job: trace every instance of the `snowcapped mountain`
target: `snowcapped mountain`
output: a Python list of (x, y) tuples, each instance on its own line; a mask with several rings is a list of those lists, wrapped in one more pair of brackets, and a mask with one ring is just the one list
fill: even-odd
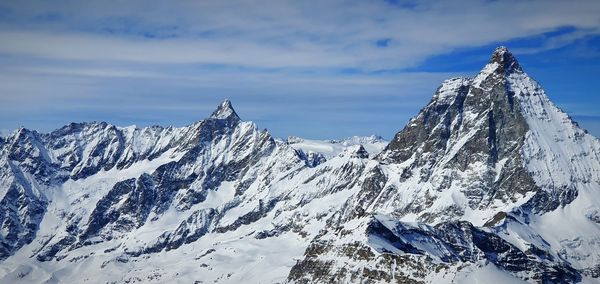
[(296, 259), (300, 258), (309, 242), (353, 192), (370, 155), (359, 145), (345, 147), (342, 152), (319, 165), (311, 165), (305, 155), (257, 128), (254, 124), (240, 119), (227, 100), (209, 118), (182, 128), (151, 127), (140, 129), (134, 127), (122, 128), (104, 123), (71, 124), (46, 135), (21, 128), (1, 143), (2, 225), (0, 282), (169, 282), (178, 281), (186, 283), (197, 281), (238, 282), (284, 281)]
[(429, 103), (389, 143), (378, 137), (354, 137), (339, 141), (320, 141), (291, 137), (283, 142), (239, 117), (229, 101), (222, 102), (209, 118), (185, 127), (118, 127), (102, 122), (71, 124), (47, 134), (21, 128), (0, 140), (0, 283), (358, 283), (413, 282), (442, 283), (478, 281), (514, 282), (600, 282), (600, 141), (581, 129), (549, 100), (540, 86), (526, 74), (507, 48), (496, 48), (490, 61), (476, 77), (445, 80)]
[(458, 78), (445, 81), (428, 104), (388, 145), (375, 159), (378, 163), (369, 169), (360, 190), (349, 199), (331, 225), (311, 242), (304, 259), (291, 270), (290, 279), (301, 282), (326, 282), (330, 281), (355, 282), (361, 279), (408, 282), (449, 282), (458, 280), (464, 271), (471, 271), (474, 276), (480, 271), (491, 270), (495, 273), (532, 282), (597, 282), (600, 228), (596, 216), (600, 194), (600, 142), (576, 125), (570, 118), (551, 103), (540, 86), (523, 71), (507, 48), (501, 47), (495, 50), (490, 61), (475, 78)]

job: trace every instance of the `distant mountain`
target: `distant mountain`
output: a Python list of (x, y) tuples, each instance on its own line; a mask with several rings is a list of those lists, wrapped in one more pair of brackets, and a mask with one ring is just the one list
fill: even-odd
[(338, 141), (321, 141), (290, 137), (285, 141), (273, 138), (268, 132), (240, 118), (228, 100), (220, 104), (210, 117), (185, 127), (119, 127), (102, 122), (73, 123), (47, 134), (21, 128), (0, 139), (0, 283), (19, 283), (397, 283), (542, 282), (547, 283), (600, 282), (600, 141), (581, 129), (549, 100), (540, 86), (528, 76), (506, 47), (497, 48), (485, 68), (474, 78), (458, 78), (444, 81), (430, 102), (389, 143), (380, 137), (355, 137)]
[(301, 138), (293, 136), (288, 137), (286, 142), (293, 148), (307, 155), (317, 155), (323, 158), (322, 161), (324, 161), (338, 155), (351, 146), (361, 145), (369, 155), (374, 156), (380, 153), (388, 143), (384, 138), (374, 135), (369, 136), (355, 136), (339, 140), (314, 140)]

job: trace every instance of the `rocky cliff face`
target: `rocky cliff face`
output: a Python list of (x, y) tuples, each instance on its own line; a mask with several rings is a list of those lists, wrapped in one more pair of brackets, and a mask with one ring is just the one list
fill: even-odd
[(21, 129), (0, 139), (0, 282), (21, 283), (88, 282), (128, 283), (197, 282), (235, 283), (294, 282), (307, 283), (354, 282), (445, 283), (492, 275), (505, 281), (554, 282), (595, 281), (600, 274), (600, 192), (600, 143), (557, 109), (506, 48), (497, 48), (489, 62), (476, 77), (445, 80), (432, 99), (386, 147), (380, 137), (354, 137), (340, 141), (320, 141), (297, 138), (278, 140), (252, 123), (241, 120), (228, 100), (220, 104), (210, 117), (185, 127), (119, 127), (104, 123), (74, 123), (47, 134)]

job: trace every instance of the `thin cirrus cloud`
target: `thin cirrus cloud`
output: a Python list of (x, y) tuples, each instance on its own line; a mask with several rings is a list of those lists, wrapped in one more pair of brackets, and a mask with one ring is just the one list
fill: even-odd
[[(187, 110), (191, 105), (203, 110), (227, 97), (246, 110), (248, 118), (262, 122), (280, 136), (294, 134), (320, 137), (325, 135), (344, 136), (352, 133), (335, 131), (346, 128), (317, 129), (310, 122), (327, 120), (340, 124), (357, 125), (356, 134), (367, 134), (371, 130), (390, 137), (426, 101), (442, 78), (473, 73), (477, 70), (431, 71), (425, 72), (419, 69), (430, 58), (463, 50), (542, 36), (540, 43), (514, 48), (516, 54), (533, 54), (561, 48), (600, 34), (600, 1), (340, 1), (154, 1), (151, 6), (144, 1), (6, 1), (0, 4), (0, 82), (0, 101), (4, 115), (0, 128), (15, 128), (19, 122), (46, 131), (74, 119), (105, 119), (120, 124), (139, 123), (184, 124), (202, 117), (197, 113), (186, 115), (168, 109)], [(38, 110), (39, 118), (19, 114), (26, 108)], [(388, 120), (387, 126), (374, 127), (362, 124)], [(552, 34), (566, 27), (568, 32)], [(109, 108), (117, 102), (121, 107)]]

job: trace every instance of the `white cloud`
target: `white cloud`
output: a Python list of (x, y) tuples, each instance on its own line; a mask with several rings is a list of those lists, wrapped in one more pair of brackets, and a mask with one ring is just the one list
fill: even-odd
[[(444, 1), (422, 2), (413, 9), (403, 9), (382, 1), (169, 1), (150, 6), (143, 1), (67, 1), (59, 3), (43, 1), (32, 3), (10, 5), (13, 17), (18, 17), (19, 29), (15, 29), (9, 17), (0, 33), (0, 53), (14, 55), (66, 60), (103, 60), (157, 63), (189, 63), (222, 64), (264, 68), (359, 68), (368, 70), (410, 67), (433, 55), (446, 53), (458, 48), (486, 45), (494, 42), (531, 36), (565, 27), (586, 30), (588, 34), (598, 34), (600, 25), (600, 1)], [(378, 48), (374, 42), (383, 38), (391, 40), (387, 48)], [(45, 19), (39, 15), (55, 15), (51, 20), (38, 23), (32, 20), (21, 23), (25, 19)], [(577, 38), (577, 36), (563, 36), (560, 43), (548, 43), (549, 48)], [(142, 38), (144, 34), (154, 34), (164, 38)]]

